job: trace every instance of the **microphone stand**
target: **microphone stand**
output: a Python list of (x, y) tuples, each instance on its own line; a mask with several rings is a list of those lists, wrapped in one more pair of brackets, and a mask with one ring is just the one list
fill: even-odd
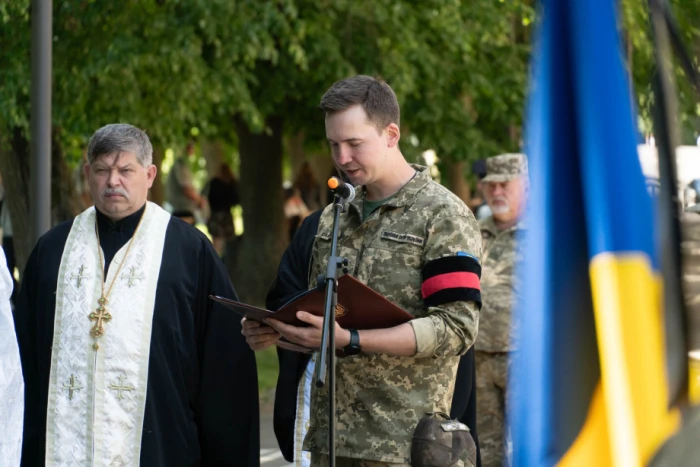
[(336, 428), (335, 417), (335, 311), (337, 304), (337, 288), (338, 272), (341, 266), (347, 266), (348, 259), (336, 256), (337, 250), (340, 214), (345, 211), (346, 198), (335, 195), (334, 202), (334, 219), (330, 255), (328, 259), (326, 274), (318, 277), (318, 285), (319, 290), (325, 289), (325, 304), (320, 355), (315, 377), (317, 387), (321, 388), (325, 385), (326, 371), (328, 371), (328, 437), (329, 467), (335, 467), (335, 434)]

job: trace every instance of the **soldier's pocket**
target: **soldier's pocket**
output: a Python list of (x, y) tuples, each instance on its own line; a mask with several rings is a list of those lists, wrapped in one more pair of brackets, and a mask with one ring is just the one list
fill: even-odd
[[(329, 233), (317, 234), (315, 239), (316, 245), (314, 256), (315, 271), (311, 271), (310, 285), (316, 284), (317, 274), (325, 274), (328, 260), (331, 248), (331, 237)], [(358, 250), (346, 246), (339, 242), (336, 254), (348, 260), (348, 266), (347, 264), (348, 273), (356, 277), (356, 268), (357, 264)]]
[(422, 299), (420, 295), (421, 277), (421, 264), (422, 248), (402, 245), (400, 248), (391, 249), (374, 247), (367, 247), (364, 253), (365, 262), (370, 262), (368, 285), (394, 303), (404, 308), (414, 308)]

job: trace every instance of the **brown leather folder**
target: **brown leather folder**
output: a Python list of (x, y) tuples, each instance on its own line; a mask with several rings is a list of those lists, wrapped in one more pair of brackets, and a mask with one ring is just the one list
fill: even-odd
[[(351, 276), (346, 274), (338, 279), (338, 304), (336, 308), (336, 319), (339, 325), (346, 329), (375, 329), (392, 327), (410, 321), (413, 317), (378, 293)], [(273, 318), (286, 323), (298, 326), (306, 325), (295, 316), (297, 311), (306, 311), (317, 316), (323, 316), (325, 301), (325, 292), (314, 288), (299, 295), (288, 302), (275, 312), (222, 297), (210, 295), (211, 299), (223, 305), (246, 318), (262, 322), (267, 318)]]

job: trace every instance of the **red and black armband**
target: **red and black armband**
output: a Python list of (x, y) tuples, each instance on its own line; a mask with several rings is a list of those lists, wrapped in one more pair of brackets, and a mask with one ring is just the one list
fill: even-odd
[(425, 265), (423, 272), (422, 294), (426, 307), (437, 306), (456, 301), (474, 301), (480, 309), (481, 305), (481, 297), (480, 286), (481, 266), (474, 257), (457, 255), (438, 258)]

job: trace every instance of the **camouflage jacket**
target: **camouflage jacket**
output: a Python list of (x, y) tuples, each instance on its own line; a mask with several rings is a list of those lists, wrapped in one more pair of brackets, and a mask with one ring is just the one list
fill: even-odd
[[(434, 307), (425, 307), (421, 291), (423, 266), (429, 261), (463, 252), (479, 257), (481, 250), (481, 241), (475, 219), (463, 202), (443, 187), (432, 180), (426, 167), (414, 166), (419, 172), (401, 190), (362, 222), (362, 208), (365, 197), (364, 189), (359, 189), (357, 198), (340, 217), (338, 254), (349, 260), (348, 272), (415, 317), (411, 322), (415, 333), (417, 352), (413, 357), (395, 357), (384, 354), (365, 353), (337, 360), (336, 373), (336, 455), (384, 462), (409, 463), (412, 434), (424, 413), (435, 411), (449, 412), (454, 388), (454, 380), (459, 357), (467, 351), (477, 337), (478, 307), (475, 302), (457, 301)], [(305, 441), (304, 450), (327, 453), (327, 388), (313, 390), (311, 406), (311, 425)], [(331, 205), (322, 214), (313, 250), (310, 279), (324, 273), (330, 249), (333, 213)]]
[(517, 283), (514, 271), (517, 253), (516, 242), (516, 235), (520, 235), (524, 229), (523, 221), (508, 229), (499, 232), (492, 215), (479, 221), (483, 245), (481, 286), (482, 294), (482, 307), (480, 313), (480, 321), (479, 336), (474, 347), (477, 351), (498, 352), (507, 352), (515, 349), (511, 339), (511, 316)]

